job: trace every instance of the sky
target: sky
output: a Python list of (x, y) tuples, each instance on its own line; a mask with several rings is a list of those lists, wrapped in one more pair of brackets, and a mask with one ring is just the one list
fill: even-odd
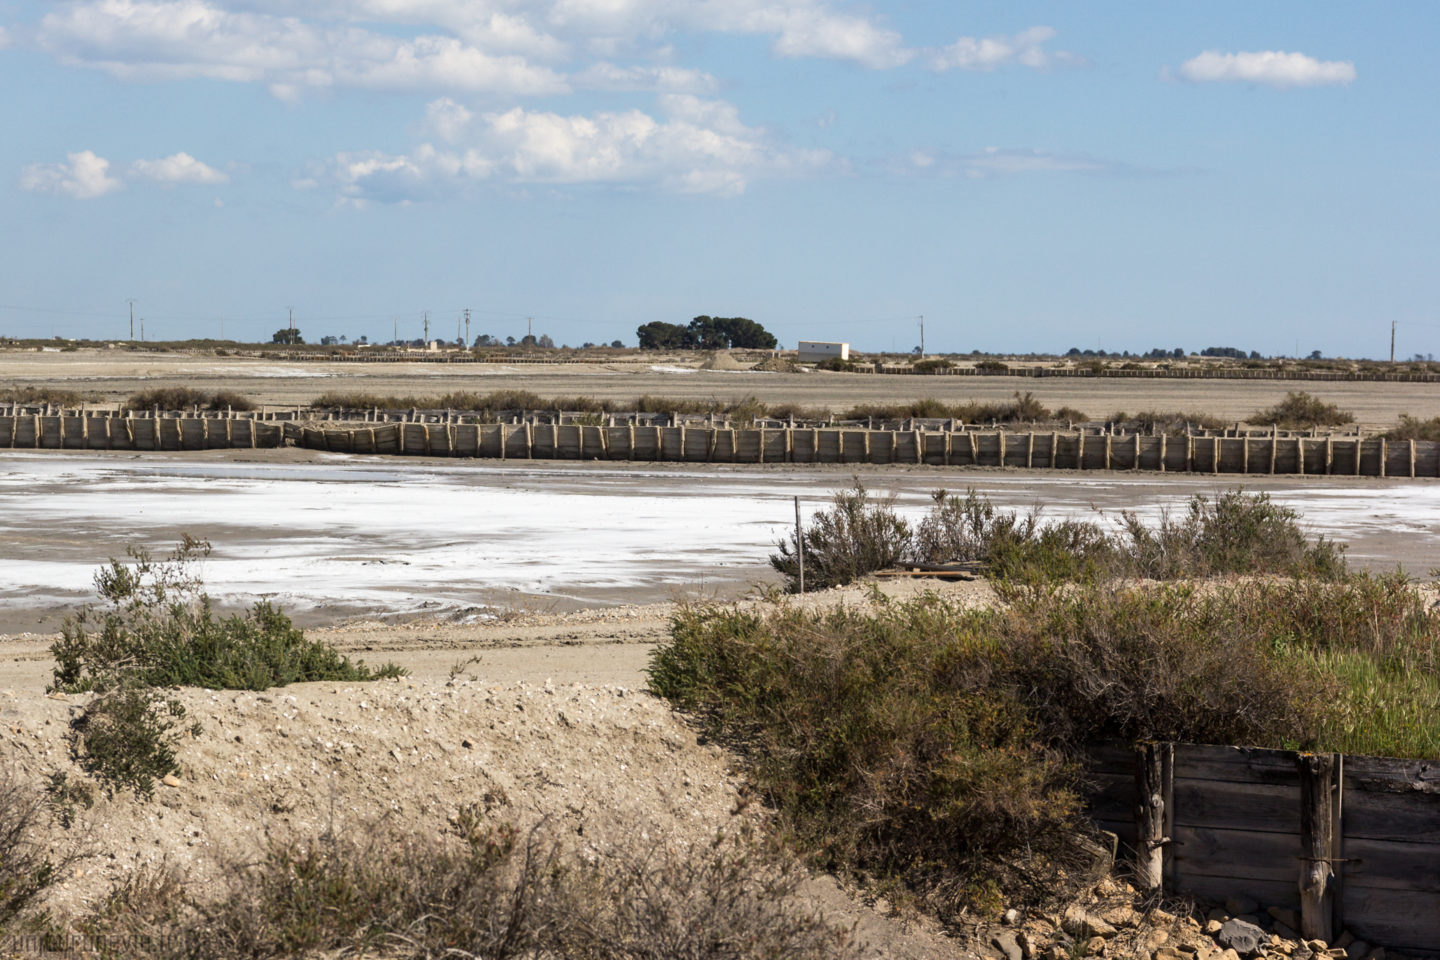
[(1440, 110), (1440, 6), (1432, 2), (1014, 2), (776, 0), (0, 0), (0, 335), (127, 338), (131, 298), (150, 338), (268, 339), (290, 314), (305, 336), (419, 337), (428, 310), (431, 335), (454, 337), (461, 310), (471, 310), (471, 337), (548, 333), (558, 343), (634, 341), (637, 325), (706, 315), (751, 317), (792, 347), (798, 339), (848, 340), (858, 350), (911, 350), (923, 319), (927, 352), (1237, 347), (1270, 355), (1387, 356), (1394, 322), (1397, 357), (1440, 352)]

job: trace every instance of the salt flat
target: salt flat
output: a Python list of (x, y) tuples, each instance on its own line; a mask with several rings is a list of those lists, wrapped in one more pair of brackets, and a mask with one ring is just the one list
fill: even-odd
[[(202, 571), (213, 595), (225, 602), (270, 597), (313, 624), (355, 613), (436, 610), (556, 609), (701, 596), (732, 596), (770, 575), (765, 558), (793, 522), (793, 495), (811, 512), (852, 479), (850, 470), (767, 466), (696, 470), (678, 465), (556, 465), (354, 457), (287, 450), (163, 457), (105, 454), (3, 453), (0, 463), (0, 632), (53, 626), (56, 613), (91, 595), (94, 568), (134, 543), (161, 553), (185, 532), (209, 539), (216, 549)], [(1046, 517), (1116, 518), (1123, 509), (1153, 520), (1163, 510), (1181, 510), (1190, 495), (1231, 488), (1235, 480), (1208, 477), (950, 470), (914, 467), (861, 472), (873, 490), (894, 492), (900, 511), (917, 518), (938, 486), (959, 492), (971, 485), (1007, 508), (1041, 507)], [(1351, 557), (1363, 565), (1426, 573), (1440, 552), (1440, 483), (1346, 478), (1254, 478), (1244, 483), (1302, 512), (1311, 531), (1351, 542)]]

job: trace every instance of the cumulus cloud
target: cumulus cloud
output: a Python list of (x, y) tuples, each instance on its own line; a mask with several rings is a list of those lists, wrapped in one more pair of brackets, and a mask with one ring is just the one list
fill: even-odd
[(1181, 78), (1193, 82), (1237, 81), (1264, 84), (1276, 87), (1301, 87), (1349, 84), (1357, 78), (1356, 69), (1352, 61), (1322, 61), (1302, 53), (1275, 51), (1224, 53), (1217, 51), (1206, 51), (1181, 65), (1177, 72)]
[(574, 76), (575, 86), (587, 89), (610, 91), (678, 92), (705, 93), (714, 91), (718, 86), (716, 78), (702, 71), (667, 65), (638, 65), (622, 66), (603, 61), (594, 64)]
[(1085, 65), (1085, 58), (1066, 51), (1047, 51), (1043, 46), (1056, 36), (1056, 30), (1046, 26), (1037, 26), (1010, 36), (993, 36), (984, 38), (962, 37), (950, 45), (934, 51), (929, 58), (930, 67), (938, 71), (959, 70), (988, 71), (1014, 64), (1036, 69)]
[(547, 67), (534, 65), (518, 55), (492, 55), (455, 37), (439, 35), (397, 36), (347, 25), (317, 25), (295, 18), (263, 13), (230, 11), (210, 0), (97, 0), (68, 6), (44, 16), (39, 27), (38, 42), (65, 63), (101, 69), (121, 79), (183, 79), (195, 77), (266, 84), (278, 97), (289, 98), (304, 90), (342, 86), (403, 91), (444, 89), (515, 94), (552, 94), (569, 89), (563, 78)]
[(453, 102), (436, 101), (427, 110), (427, 125), (438, 132), (442, 125), (454, 142), (440, 149), (427, 142), (406, 154), (356, 153), (336, 155), (325, 173), (347, 201), (401, 202), (434, 198), (479, 180), (529, 184), (607, 184), (657, 187), (681, 193), (740, 194), (754, 177), (792, 175), (824, 167), (832, 158), (823, 151), (798, 150), (774, 144), (763, 129), (745, 126), (733, 104), (681, 94), (660, 96), (657, 116), (638, 109), (570, 115), (516, 108), (476, 116)]
[(91, 199), (122, 189), (121, 181), (109, 175), (109, 161), (88, 150), (67, 154), (67, 162), (48, 164), (39, 163), (27, 165), (22, 171), (20, 182), (22, 188), (31, 192), (66, 195), (79, 199)]
[(181, 152), (156, 160), (137, 160), (130, 165), (130, 174), (132, 178), (168, 184), (201, 184), (210, 185), (226, 183), (230, 179), (226, 174), (213, 168), (185, 152)]

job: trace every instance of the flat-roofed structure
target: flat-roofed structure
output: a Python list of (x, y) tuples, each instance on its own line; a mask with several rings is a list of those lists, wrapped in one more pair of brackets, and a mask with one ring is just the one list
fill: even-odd
[(797, 357), (798, 362), (821, 362), (828, 359), (835, 358), (842, 360), (849, 360), (849, 342), (835, 342), (802, 340), (798, 342)]

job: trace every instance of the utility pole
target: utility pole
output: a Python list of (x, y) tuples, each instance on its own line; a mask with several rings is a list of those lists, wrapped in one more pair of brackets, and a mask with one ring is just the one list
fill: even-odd
[(143, 316), (140, 321), (140, 338), (143, 343), (145, 339), (144, 326)]
[(462, 339), (462, 317), (457, 315), (457, 340), (462, 347), (465, 343)]
[(127, 301), (129, 305), (130, 312), (129, 317), (130, 322), (129, 329), (129, 337), (130, 341), (134, 341), (135, 337), (135, 325), (134, 306), (137, 301), (133, 298), (129, 298)]
[(398, 337), (398, 317), (392, 318), (393, 322), (393, 332), (392, 343), (398, 345), (399, 338)]
[(924, 315), (919, 315), (920, 333), (920, 342), (921, 352), (920, 350), (921, 359), (923, 359), (925, 355)]
[(470, 324), (471, 310), (465, 307), (464, 313), (465, 331), (463, 345), (468, 348), (470, 345)]
[(423, 312), (423, 328), (424, 346), (428, 349), (429, 341), (429, 330), (428, 311)]
[(1390, 350), (1390, 361), (1393, 365), (1395, 358), (1395, 341), (1396, 321), (1392, 321), (1391, 327)]
[(527, 345), (533, 345), (533, 317), (527, 317)]
[(288, 329), (293, 332), (295, 328), (293, 318), (293, 306), (287, 308), (289, 317), (288, 324)]

